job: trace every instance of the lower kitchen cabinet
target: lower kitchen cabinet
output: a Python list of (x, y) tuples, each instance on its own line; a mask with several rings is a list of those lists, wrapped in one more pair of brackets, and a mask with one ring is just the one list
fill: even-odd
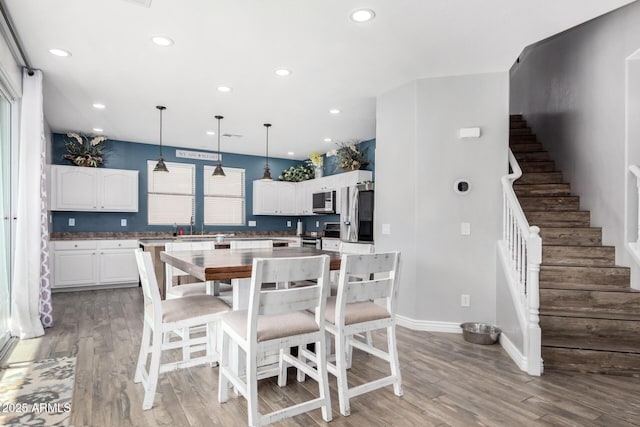
[(80, 288), (94, 289), (112, 287), (138, 286), (138, 271), (134, 251), (139, 245), (137, 240), (79, 240), (77, 241), (57, 241), (51, 242), (52, 261), (51, 265), (52, 289), (57, 290), (76, 290)]

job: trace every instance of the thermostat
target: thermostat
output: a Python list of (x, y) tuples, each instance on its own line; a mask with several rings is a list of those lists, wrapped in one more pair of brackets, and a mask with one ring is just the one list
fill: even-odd
[(468, 194), (471, 188), (471, 185), (468, 179), (464, 178), (463, 178), (456, 180), (454, 186), (454, 191), (459, 194), (465, 195)]

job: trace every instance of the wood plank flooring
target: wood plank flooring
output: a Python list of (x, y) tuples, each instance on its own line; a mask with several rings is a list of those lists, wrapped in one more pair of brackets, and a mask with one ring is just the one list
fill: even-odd
[[(390, 387), (352, 399), (350, 417), (339, 415), (335, 377), (330, 376), (331, 394), (334, 418), (331, 423), (323, 423), (319, 409), (276, 424), (283, 426), (448, 426), (623, 426), (640, 425), (640, 378), (549, 371), (541, 377), (530, 377), (519, 370), (500, 346), (483, 346), (467, 343), (457, 334), (418, 332), (398, 327), (400, 361), (405, 393), (403, 397), (395, 397)], [(217, 403), (217, 368), (199, 367), (161, 375), (153, 409), (142, 412), (143, 387), (132, 382), (141, 332), (141, 290), (137, 288), (53, 294), (55, 328), (47, 329), (45, 337), (19, 342), (7, 362), (65, 356), (77, 356), (77, 369), (71, 422), (76, 426), (246, 426), (246, 403), (244, 399), (233, 397), (223, 405)], [(291, 370), (287, 387), (279, 388), (274, 380), (263, 380), (259, 387), (262, 412), (317, 395), (317, 385), (312, 379), (300, 384), (295, 381), (295, 374)], [(354, 349), (354, 363), (349, 375), (354, 384), (386, 375), (385, 364)], [(385, 343), (384, 335), (373, 335), (376, 343)]]

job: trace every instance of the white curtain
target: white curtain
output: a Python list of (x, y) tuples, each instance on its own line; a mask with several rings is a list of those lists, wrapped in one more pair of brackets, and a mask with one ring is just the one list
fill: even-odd
[(12, 284), (12, 300), (11, 331), (12, 335), (24, 339), (40, 336), (45, 333), (40, 319), (41, 269), (41, 237), (42, 231), (41, 214), (42, 210), (41, 189), (41, 177), (42, 173), (41, 154), (45, 147), (43, 120), (42, 75), (41, 71), (35, 71), (30, 77), (25, 69), (23, 75), (23, 94), (21, 108), (18, 174), (18, 190), (14, 278)]

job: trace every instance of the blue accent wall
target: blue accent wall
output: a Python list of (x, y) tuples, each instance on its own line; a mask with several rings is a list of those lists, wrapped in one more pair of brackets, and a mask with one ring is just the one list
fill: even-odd
[[(139, 170), (139, 212), (79, 212), (53, 211), (51, 232), (139, 232), (143, 231), (172, 232), (172, 226), (147, 224), (147, 160), (154, 160), (158, 158), (158, 146), (154, 145), (114, 140), (107, 140), (104, 168)], [(295, 231), (298, 217), (253, 215), (253, 181), (261, 178), (264, 170), (265, 157), (244, 155), (222, 152), (223, 166), (245, 169), (246, 221), (256, 221), (256, 227), (240, 226), (204, 226), (205, 232), (246, 231)], [(204, 165), (213, 166), (214, 162), (192, 159), (176, 158), (175, 153), (176, 147), (163, 146), (163, 156), (167, 162), (174, 162), (195, 164), (196, 215), (194, 233), (200, 233), (204, 216), (203, 195), (204, 191), (203, 184)], [(301, 217), (306, 231), (322, 231), (325, 222), (339, 222), (339, 215), (317, 215), (308, 217)], [(52, 164), (71, 165), (68, 161), (61, 159), (65, 153), (64, 142), (66, 135), (54, 133), (52, 139)], [(270, 158), (269, 162), (273, 176), (278, 176), (284, 169), (303, 163), (295, 160), (275, 158)], [(375, 148), (375, 139), (361, 143), (369, 162), (366, 170), (374, 170)], [(325, 159), (324, 172), (328, 175), (343, 172), (335, 168), (335, 158)], [(75, 218), (75, 227), (68, 226), (68, 218)], [(121, 227), (121, 219), (127, 219), (127, 227)], [(188, 224), (180, 224), (184, 229), (188, 234)], [(291, 221), (291, 227), (287, 227), (287, 221)], [(319, 226), (315, 227), (318, 220)]]

